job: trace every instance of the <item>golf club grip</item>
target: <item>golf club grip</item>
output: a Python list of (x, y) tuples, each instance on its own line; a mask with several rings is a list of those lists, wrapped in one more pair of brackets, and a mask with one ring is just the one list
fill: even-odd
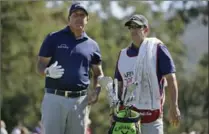
[(118, 99), (118, 80), (116, 79), (114, 79), (113, 84), (114, 82), (113, 86), (114, 85), (113, 89), (115, 89), (115, 94)]

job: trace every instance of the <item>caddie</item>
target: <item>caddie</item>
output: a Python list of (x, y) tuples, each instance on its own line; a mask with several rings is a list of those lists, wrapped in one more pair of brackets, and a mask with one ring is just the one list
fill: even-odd
[(163, 107), (165, 100), (165, 86), (167, 85), (168, 94), (169, 94), (168, 100), (169, 104), (169, 119), (171, 124), (175, 126), (180, 123), (180, 111), (178, 105), (178, 88), (176, 76), (175, 74), (176, 70), (174, 62), (170, 53), (167, 47), (162, 41), (155, 37), (151, 38), (147, 37), (149, 30), (149, 25), (148, 21), (146, 17), (140, 14), (135, 14), (128, 19), (124, 26), (128, 28), (132, 41), (127, 47), (121, 50), (119, 54), (115, 71), (115, 78), (118, 79), (118, 85), (119, 91), (118, 95), (120, 100), (125, 98), (126, 94), (125, 89), (133, 89), (128, 87), (132, 86), (134, 83), (138, 83), (132, 94), (136, 95), (135, 96), (134, 100), (127, 105), (132, 105), (134, 110), (140, 113), (141, 117), (141, 130), (142, 134), (163, 134)]

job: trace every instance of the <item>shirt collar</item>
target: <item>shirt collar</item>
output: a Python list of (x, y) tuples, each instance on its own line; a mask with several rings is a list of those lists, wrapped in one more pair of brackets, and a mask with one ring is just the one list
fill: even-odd
[(134, 44), (132, 42), (129, 48), (133, 50), (137, 50), (138, 52), (139, 48), (135, 46), (134, 45)]
[[(63, 30), (63, 31), (72, 35), (75, 37), (73, 32), (71, 30), (69, 26), (66, 26)], [(78, 40), (83, 39), (87, 39), (88, 37), (86, 33), (84, 31), (81, 36), (81, 37), (75, 39)]]

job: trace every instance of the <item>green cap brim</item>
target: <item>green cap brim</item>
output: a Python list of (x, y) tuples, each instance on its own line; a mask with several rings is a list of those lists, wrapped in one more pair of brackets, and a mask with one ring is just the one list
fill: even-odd
[(139, 25), (145, 25), (141, 22), (136, 20), (130, 20), (126, 22), (125, 25), (126, 26), (130, 26), (131, 22), (133, 22)]

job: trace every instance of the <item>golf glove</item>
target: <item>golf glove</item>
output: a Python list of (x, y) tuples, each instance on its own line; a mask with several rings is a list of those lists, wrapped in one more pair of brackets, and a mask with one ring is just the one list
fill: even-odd
[(57, 61), (50, 66), (46, 68), (44, 72), (45, 72), (47, 78), (48, 77), (55, 79), (61, 78), (64, 73), (64, 70), (60, 64), (59, 66)]

